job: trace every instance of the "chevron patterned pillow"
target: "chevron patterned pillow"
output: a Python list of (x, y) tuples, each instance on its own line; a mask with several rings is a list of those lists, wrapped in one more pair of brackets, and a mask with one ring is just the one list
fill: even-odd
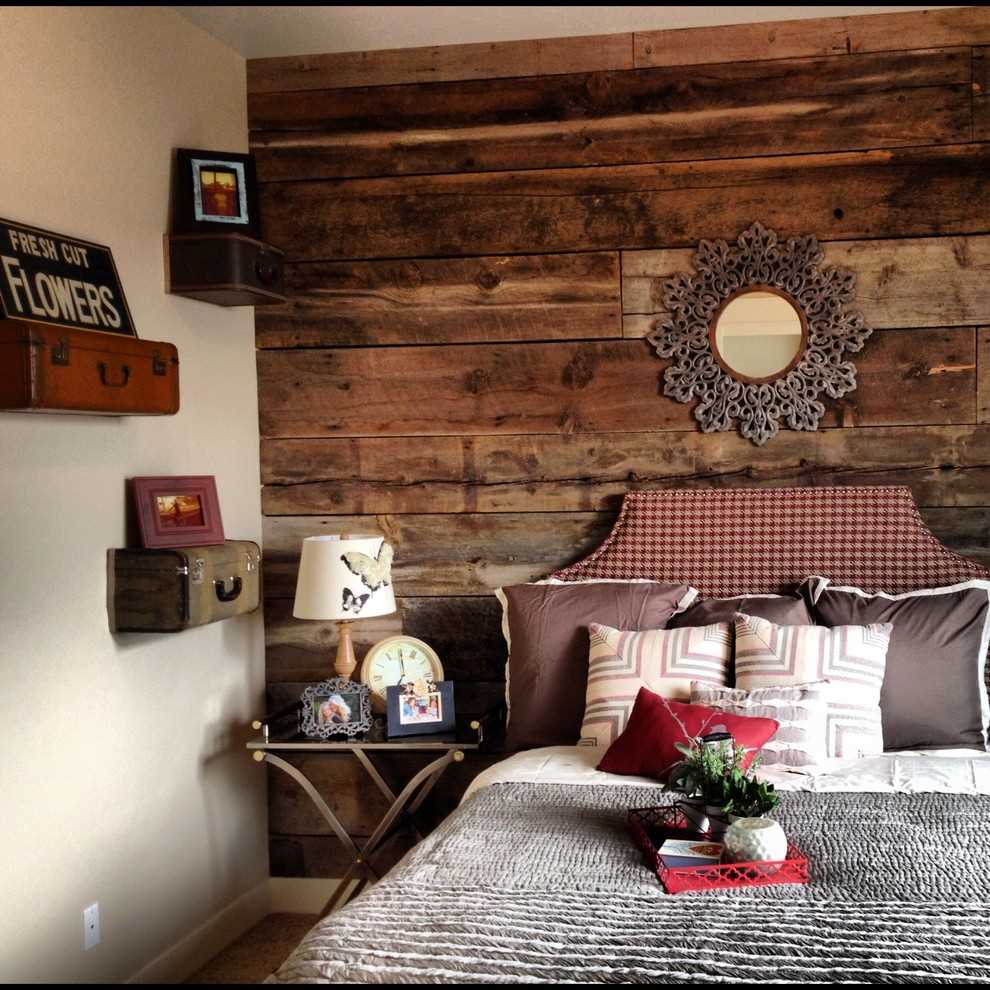
[(639, 690), (644, 687), (669, 699), (684, 702), (689, 701), (692, 680), (720, 686), (726, 684), (732, 655), (732, 632), (728, 623), (669, 630), (624, 631), (591, 622), (589, 662), (585, 710), (581, 731), (581, 744), (608, 747), (625, 729)]
[(735, 618), (735, 655), (736, 687), (746, 690), (824, 680), (829, 682), (826, 721), (827, 755), (837, 757), (859, 757), (883, 753), (880, 694), (884, 678), (887, 652), (893, 627), (890, 623), (827, 627), (817, 626), (781, 626), (764, 619), (739, 613)]

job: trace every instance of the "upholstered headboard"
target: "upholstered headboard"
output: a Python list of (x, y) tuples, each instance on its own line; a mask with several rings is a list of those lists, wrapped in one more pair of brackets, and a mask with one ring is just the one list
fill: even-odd
[(787, 592), (810, 574), (822, 574), (837, 584), (851, 584), (870, 592), (898, 593), (990, 576), (988, 569), (945, 548), (925, 526), (908, 487), (842, 487), (715, 490), (670, 490), (634, 492), (626, 495), (618, 519), (606, 540), (590, 556), (553, 574), (565, 582), (596, 578), (657, 580), (690, 583), (708, 597)]

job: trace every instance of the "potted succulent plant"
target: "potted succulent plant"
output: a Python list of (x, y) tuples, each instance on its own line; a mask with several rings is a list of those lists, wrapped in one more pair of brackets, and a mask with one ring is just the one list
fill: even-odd
[(679, 806), (687, 821), (699, 831), (707, 832), (713, 839), (720, 839), (731, 821), (743, 817), (761, 817), (776, 808), (780, 801), (772, 785), (758, 781), (753, 773), (757, 765), (756, 759), (745, 771), (742, 766), (746, 753), (745, 748), (734, 744), (730, 737), (715, 741), (700, 739), (677, 746), (686, 759), (672, 770), (666, 787), (685, 796)]
[(742, 765), (746, 752), (744, 748), (736, 746), (730, 737), (714, 739), (697, 739), (688, 744), (678, 744), (677, 748), (685, 756), (685, 760), (673, 768), (668, 780), (667, 789), (682, 793), (685, 798), (678, 804), (689, 824), (717, 839), (721, 836), (728, 824), (726, 805), (731, 799), (731, 784), (734, 774), (742, 775)]
[(724, 807), (729, 823), (741, 818), (758, 818), (767, 815), (777, 808), (780, 802), (779, 795), (775, 792), (774, 785), (760, 781), (755, 776), (745, 774), (737, 770), (732, 773), (726, 783), (726, 791), (727, 799)]

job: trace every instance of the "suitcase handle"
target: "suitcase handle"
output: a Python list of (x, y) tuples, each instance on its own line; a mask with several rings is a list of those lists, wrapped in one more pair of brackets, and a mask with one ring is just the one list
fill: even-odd
[(242, 579), (238, 576), (231, 577), (232, 586), (229, 592), (226, 588), (226, 583), (222, 580), (214, 580), (214, 586), (216, 595), (219, 601), (224, 603), (235, 601), (241, 593), (243, 585)]
[(121, 365), (122, 381), (115, 383), (109, 382), (108, 365), (104, 362), (99, 362), (98, 367), (101, 381), (104, 386), (108, 388), (122, 388), (126, 387), (129, 381), (131, 370), (128, 365)]

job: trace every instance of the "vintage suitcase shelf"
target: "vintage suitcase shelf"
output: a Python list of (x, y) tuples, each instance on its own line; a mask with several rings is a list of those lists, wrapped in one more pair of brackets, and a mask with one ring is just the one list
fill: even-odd
[(227, 541), (222, 545), (187, 548), (155, 549), (111, 549), (108, 555), (108, 608), (111, 632), (175, 632), (255, 611), (260, 604), (260, 547), (251, 541)]
[(118, 334), (79, 330), (22, 320), (0, 319), (0, 409), (10, 411), (118, 415), (171, 415), (179, 410), (179, 370), (177, 349), (169, 343), (142, 340)]
[(283, 303), (283, 252), (272, 246), (242, 234), (198, 233), (165, 235), (166, 291), (223, 306), (247, 306)]

